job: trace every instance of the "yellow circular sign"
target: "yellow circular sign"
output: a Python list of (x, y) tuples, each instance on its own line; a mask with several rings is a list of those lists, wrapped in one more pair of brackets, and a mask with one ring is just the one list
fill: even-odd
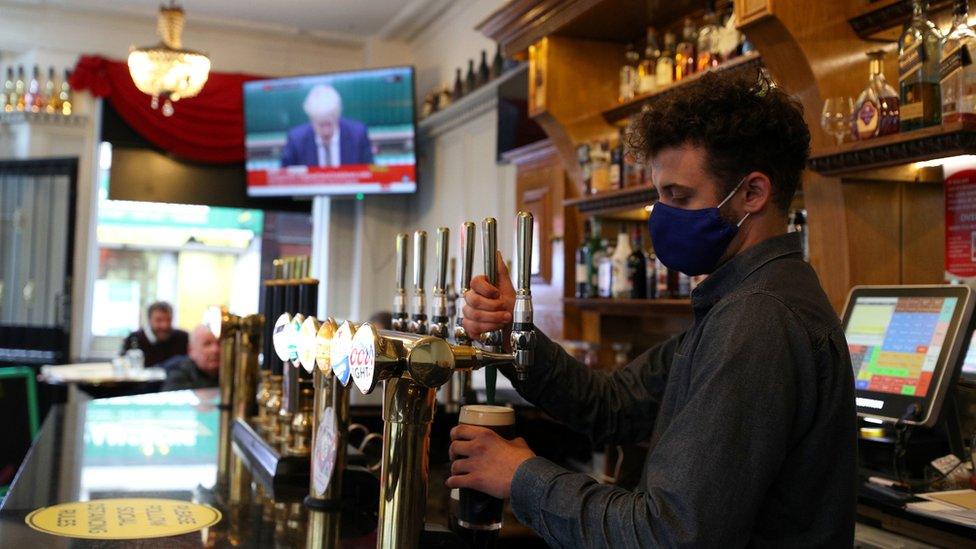
[(212, 507), (179, 500), (144, 498), (118, 498), (66, 503), (38, 509), (30, 513), (25, 520), (28, 525), (38, 531), (66, 537), (90, 539), (117, 540), (153, 538), (181, 535), (200, 530), (220, 522), (221, 513)]

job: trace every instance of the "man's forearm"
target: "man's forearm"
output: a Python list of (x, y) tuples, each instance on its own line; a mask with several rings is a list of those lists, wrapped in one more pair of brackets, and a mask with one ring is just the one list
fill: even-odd
[[(668, 367), (676, 340), (671, 340), (645, 353), (632, 363), (611, 375), (595, 372), (572, 357), (557, 344), (538, 331), (535, 359), (526, 381), (513, 383), (518, 392), (529, 401), (560, 421), (579, 431), (588, 434), (597, 444), (605, 441), (630, 442), (646, 438), (653, 427), (653, 420), (662, 394)], [(512, 369), (503, 371), (513, 380)]]

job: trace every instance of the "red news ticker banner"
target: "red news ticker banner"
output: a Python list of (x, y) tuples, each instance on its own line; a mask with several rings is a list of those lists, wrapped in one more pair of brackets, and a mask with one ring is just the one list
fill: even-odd
[(976, 278), (976, 164), (969, 163), (950, 174), (950, 168), (946, 165), (945, 184), (945, 270), (948, 276), (959, 278)]
[(247, 172), (247, 184), (250, 189), (262, 191), (273, 191), (275, 187), (308, 188), (310, 194), (316, 188), (325, 188), (326, 195), (330, 186), (343, 187), (363, 185), (386, 187), (402, 186), (404, 184), (416, 184), (416, 166), (411, 164), (379, 166), (378, 165), (346, 165), (334, 168), (297, 166), (270, 170), (253, 170)]

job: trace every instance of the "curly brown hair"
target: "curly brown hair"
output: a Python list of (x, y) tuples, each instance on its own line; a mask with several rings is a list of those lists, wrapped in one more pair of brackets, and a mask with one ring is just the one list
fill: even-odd
[(773, 202), (786, 213), (799, 185), (810, 150), (810, 132), (804, 120), (802, 107), (798, 101), (767, 80), (756, 81), (729, 75), (705, 74), (696, 82), (677, 93), (670, 94), (637, 117), (628, 132), (628, 145), (641, 159), (649, 159), (665, 149), (690, 145), (703, 147), (707, 154), (708, 170), (724, 187), (725, 194), (731, 191), (740, 180), (754, 170), (768, 175), (773, 187)]

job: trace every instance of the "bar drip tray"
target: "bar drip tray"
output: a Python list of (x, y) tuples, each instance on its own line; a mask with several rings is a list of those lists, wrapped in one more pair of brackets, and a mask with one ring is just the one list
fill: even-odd
[(232, 438), (234, 451), (243, 460), (255, 479), (272, 499), (281, 502), (301, 502), (308, 493), (310, 478), (310, 460), (308, 456), (281, 456), (277, 448), (270, 445), (244, 420), (236, 419), (232, 428)]

